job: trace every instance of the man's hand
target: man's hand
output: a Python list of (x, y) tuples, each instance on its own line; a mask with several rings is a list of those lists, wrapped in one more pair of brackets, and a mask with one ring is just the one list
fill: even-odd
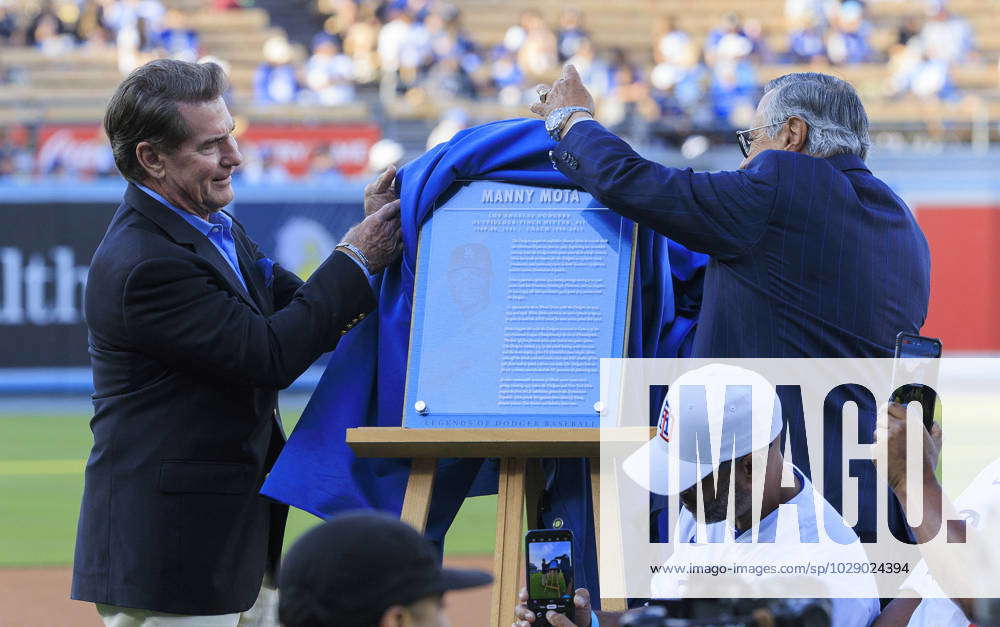
[(568, 106), (583, 106), (594, 112), (594, 101), (588, 90), (584, 86), (581, 78), (574, 66), (570, 64), (566, 65), (560, 78), (554, 82), (552, 86), (538, 85), (535, 90), (539, 93), (540, 101), (531, 105), (530, 110), (544, 119), (555, 109)]
[(398, 199), (393, 183), (397, 172), (395, 165), (390, 165), (377, 179), (367, 185), (364, 190), (364, 211), (366, 217), (371, 215), (387, 204)]
[(368, 271), (373, 274), (378, 273), (397, 258), (402, 249), (400, 221), (400, 200), (396, 199), (386, 204), (349, 230), (342, 240), (356, 246), (368, 259)]
[[(575, 609), (573, 622), (562, 614), (550, 611), (546, 614), (546, 618), (553, 627), (600, 627), (591, 623), (591, 610), (589, 591), (583, 588), (575, 589), (574, 603)], [(520, 603), (515, 609), (515, 622), (511, 627), (528, 627), (535, 622), (535, 615), (527, 608), (528, 594), (527, 588), (522, 588), (519, 594)]]
[[(875, 427), (875, 442), (873, 446), (877, 449), (884, 448), (886, 451), (888, 483), (902, 503), (905, 499), (906, 483), (907, 427), (906, 406), (896, 403), (890, 403), (887, 408), (883, 406)], [(920, 429), (923, 437), (922, 475), (925, 479), (933, 477), (940, 453), (941, 441), (941, 429), (939, 424), (934, 422), (930, 434), (924, 429)]]

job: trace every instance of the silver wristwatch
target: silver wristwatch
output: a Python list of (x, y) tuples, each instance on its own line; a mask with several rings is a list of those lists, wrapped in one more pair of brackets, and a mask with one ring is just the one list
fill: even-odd
[(560, 135), (563, 128), (569, 119), (574, 113), (581, 112), (586, 112), (593, 117), (593, 112), (588, 108), (580, 106), (568, 106), (558, 108), (549, 113), (545, 121), (545, 129), (552, 139), (556, 141), (560, 141)]

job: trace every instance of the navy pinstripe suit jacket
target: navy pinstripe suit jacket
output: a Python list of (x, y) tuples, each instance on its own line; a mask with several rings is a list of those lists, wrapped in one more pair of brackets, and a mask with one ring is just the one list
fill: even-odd
[[(694, 250), (712, 256), (706, 270), (702, 304), (692, 357), (891, 357), (897, 332), (918, 332), (925, 320), (929, 298), (930, 255), (926, 239), (907, 206), (853, 154), (821, 158), (773, 149), (759, 154), (743, 170), (702, 173), (666, 167), (640, 157), (627, 144), (594, 121), (575, 123), (552, 154), (557, 169), (613, 210)], [(876, 400), (855, 390), (835, 390), (840, 395), (826, 408), (824, 464), (830, 470), (842, 465), (840, 409), (845, 401), (859, 402), (859, 437), (870, 439), (874, 424)], [(869, 463), (851, 468), (858, 473), (861, 503), (856, 531), (864, 542), (875, 538), (874, 467)], [(839, 472), (825, 472), (823, 496), (840, 512), (843, 498)], [(890, 497), (889, 524), (898, 537), (906, 537), (906, 524), (896, 500)], [(807, 459), (805, 440), (792, 436), (792, 452), (795, 459)], [(786, 408), (785, 420), (796, 420)]]
[(929, 297), (930, 256), (926, 239), (907, 206), (854, 155), (839, 155), (824, 159), (786, 151), (764, 151), (743, 170), (703, 173), (671, 168), (643, 159), (623, 141), (593, 121), (575, 124), (552, 155), (560, 171), (615, 211), (694, 250), (712, 255), (706, 272), (703, 302), (693, 348), (695, 357), (890, 357), (898, 331), (918, 332), (926, 317)]

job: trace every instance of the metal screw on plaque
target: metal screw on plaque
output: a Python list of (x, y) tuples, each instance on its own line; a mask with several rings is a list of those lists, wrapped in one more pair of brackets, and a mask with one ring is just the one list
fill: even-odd
[(419, 414), (423, 415), (427, 415), (427, 405), (423, 400), (419, 400), (414, 403), (414, 408)]
[(593, 406), (596, 413), (602, 413), (604, 410), (604, 406), (602, 402), (600, 401), (596, 401)]

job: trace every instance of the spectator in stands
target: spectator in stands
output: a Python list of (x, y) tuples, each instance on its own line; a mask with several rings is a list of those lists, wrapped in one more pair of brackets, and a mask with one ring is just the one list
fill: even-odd
[[(930, 37), (925, 36), (927, 30), (926, 26), (919, 36), (910, 38), (905, 46), (895, 46), (891, 52), (888, 66), (890, 70), (889, 89), (890, 97), (914, 96), (923, 101), (930, 102), (955, 99), (959, 94), (951, 78), (951, 70), (954, 62), (947, 50), (958, 50), (948, 38), (946, 29), (932, 30)], [(939, 120), (929, 120), (938, 131), (940, 131)], [(952, 34), (960, 34), (961, 29), (956, 29)]]
[(352, 60), (355, 81), (364, 84), (377, 81), (379, 65), (379, 56), (377, 50), (379, 34), (379, 24), (372, 8), (368, 5), (364, 5), (359, 12), (358, 19), (347, 28), (344, 38), (344, 51)]
[(946, 63), (957, 63), (966, 60), (972, 51), (973, 47), (972, 32), (968, 22), (950, 12), (947, 7), (946, 0), (927, 0), (927, 11), (928, 19), (920, 34), (920, 39), (926, 55), (929, 59)]
[(115, 32), (120, 34), (124, 30), (134, 29), (138, 31), (136, 37), (145, 42), (151, 42), (156, 41), (158, 33), (162, 30), (165, 9), (159, 0), (117, 0), (110, 3), (104, 13), (105, 24)]
[(600, 106), (601, 114), (610, 127), (633, 121), (636, 125), (631, 131), (633, 135), (639, 135), (645, 132), (647, 121), (659, 116), (659, 105), (654, 98), (650, 85), (640, 67), (632, 62), (624, 50), (617, 47), (610, 52), (608, 73), (610, 78), (608, 95)]
[(524, 37), (523, 42), (517, 50), (518, 65), (530, 80), (534, 78), (547, 78), (549, 74), (557, 70), (558, 66), (558, 59), (557, 40), (555, 35), (538, 11), (530, 10), (524, 12), (522, 23), (524, 27)]
[(182, 12), (174, 8), (166, 12), (163, 21), (163, 28), (158, 34), (157, 47), (161, 49), (163, 55), (176, 59), (193, 62), (198, 58), (199, 40), (198, 33), (188, 25), (187, 16)]
[(919, 16), (913, 15), (907, 15), (902, 18), (897, 29), (897, 45), (905, 46), (915, 37), (919, 36), (923, 26), (922, 22)]
[(815, 17), (804, 15), (789, 19), (789, 36), (788, 53), (786, 59), (789, 63), (804, 64), (823, 64), (827, 63), (826, 49), (823, 30)]
[(498, 46), (493, 52), (493, 57), (490, 70), (490, 76), (493, 87), (496, 89), (499, 102), (508, 106), (514, 106), (521, 102), (523, 94), (522, 88), (525, 81), (524, 74), (517, 62), (516, 53), (505, 46)]
[(254, 101), (259, 104), (289, 104), (295, 102), (299, 94), (300, 88), (300, 83), (297, 70), (292, 63), (293, 51), (287, 40), (282, 36), (275, 36), (265, 42), (263, 50), (265, 61), (257, 68), (254, 78)]
[(576, 7), (566, 7), (561, 10), (559, 21), (559, 28), (557, 32), (557, 40), (558, 58), (560, 62), (565, 62), (576, 54), (579, 47), (584, 40), (588, 40), (589, 36), (584, 25), (584, 13)]
[(835, 64), (844, 65), (863, 63), (873, 60), (873, 51), (868, 41), (870, 26), (864, 21), (863, 8), (861, 4), (853, 0), (848, 0), (835, 9), (831, 23), (831, 31), (826, 40), (827, 53), (830, 61)]
[(798, 23), (803, 20), (813, 21), (817, 23), (822, 23), (824, 16), (824, 6), (827, 0), (785, 0), (785, 6), (784, 13), (786, 20), (790, 23)]
[[(100, 0), (84, 0), (79, 4), (78, 15), (73, 30), (76, 41), (81, 44), (97, 41), (102, 42), (110, 42), (112, 38), (110, 31), (106, 28), (104, 16), (105, 4)], [(100, 33), (95, 35), (95, 31), (101, 31)]]
[(422, 24), (432, 12), (436, 2), (433, 0), (397, 0), (398, 4), (405, 6), (406, 10), (413, 16), (415, 22)]
[(448, 100), (456, 98), (473, 99), (477, 96), (477, 88), (470, 75), (462, 68), (459, 57), (449, 56), (436, 62), (429, 71), (423, 84), (425, 89), (431, 97), (437, 100)]
[(585, 37), (579, 43), (574, 54), (566, 61), (576, 67), (584, 84), (596, 100), (602, 100), (608, 93), (610, 89), (610, 73), (607, 63), (597, 55), (596, 49), (591, 39)]
[(18, 21), (14, 12), (5, 4), (0, 4), (0, 44), (5, 45), (16, 45), (20, 43), (22, 33), (18, 27)]
[(524, 43), (530, 23), (536, 18), (540, 19), (541, 17), (537, 10), (529, 9), (521, 12), (519, 17), (518, 24), (509, 27), (506, 31), (502, 42), (504, 47), (516, 54)]
[(62, 34), (67, 31), (67, 27), (59, 18), (53, 4), (52, 0), (44, 0), (28, 21), (25, 33), (25, 43), (29, 46), (40, 47), (38, 39), (37, 32), (40, 27), (44, 29), (46, 36), (54, 29), (57, 34)]
[(675, 15), (661, 15), (657, 20), (653, 36), (653, 58), (655, 64), (665, 64), (673, 65), (686, 51), (690, 44), (691, 39), (688, 33), (678, 27)]
[(936, 59), (929, 56), (925, 53), (909, 78), (909, 89), (911, 93), (920, 99), (925, 101), (952, 100), (958, 97), (958, 92), (951, 77), (951, 65), (943, 59)]
[(749, 57), (753, 62), (759, 64), (772, 63), (774, 60), (774, 55), (768, 46), (766, 41), (763, 22), (756, 18), (748, 18), (742, 22), (743, 34), (751, 44), (751, 51)]
[(704, 52), (707, 64), (711, 66), (715, 64), (716, 49), (722, 39), (727, 37), (731, 40), (735, 37), (745, 38), (742, 26), (742, 19), (740, 15), (736, 13), (726, 13), (722, 18), (719, 24), (708, 33), (704, 46)]
[(448, 5), (430, 14), (425, 21), (425, 25), (428, 30), (431, 44), (431, 53), (435, 61), (453, 57), (458, 59), (463, 71), (471, 75), (478, 71), (483, 63), (477, 53), (477, 46), (465, 31), (461, 23), (461, 13), (456, 7)]
[(403, 14), (408, 16), (407, 27), (403, 32), (403, 36), (399, 43), (398, 54), (398, 74), (400, 87), (405, 89), (416, 86), (427, 72), (433, 62), (430, 33), (426, 26), (415, 18), (417, 14), (408, 11)]
[(747, 38), (733, 34), (720, 39), (717, 47), (715, 64), (711, 68), (712, 73), (710, 93), (716, 121), (724, 127), (740, 127), (747, 126), (753, 116), (758, 88), (755, 71), (748, 59), (752, 46)]
[(346, 37), (348, 29), (359, 20), (360, 6), (352, 0), (318, 0), (317, 7), (320, 12), (329, 16), (324, 22), (324, 31), (329, 34), (338, 37), (343, 41)]
[(112, 49), (115, 44), (113, 35), (110, 30), (99, 23), (92, 29), (88, 31), (85, 37), (80, 44), (80, 49), (87, 51), (102, 51)]
[(75, 47), (74, 37), (64, 30), (64, 25), (53, 14), (43, 14), (36, 24), (32, 36), (35, 41), (35, 45), (45, 56), (56, 57), (65, 54)]
[(331, 106), (343, 105), (352, 101), (355, 95), (353, 80), (354, 72), (351, 58), (342, 53), (338, 40), (324, 32), (314, 37), (312, 44), (313, 53), (305, 65), (305, 82), (320, 104)]
[(655, 66), (651, 73), (651, 82), (661, 109), (670, 116), (669, 122), (674, 123), (679, 122), (686, 125), (692, 122), (711, 123), (711, 113), (706, 110), (707, 90), (710, 78), (707, 69), (700, 61), (699, 52), (693, 41), (674, 52), (670, 58)]
[(383, 75), (396, 73), (399, 68), (399, 60), (401, 43), (405, 37), (411, 25), (412, 18), (403, 8), (391, 5), (385, 8), (385, 22), (378, 31), (377, 50)]

